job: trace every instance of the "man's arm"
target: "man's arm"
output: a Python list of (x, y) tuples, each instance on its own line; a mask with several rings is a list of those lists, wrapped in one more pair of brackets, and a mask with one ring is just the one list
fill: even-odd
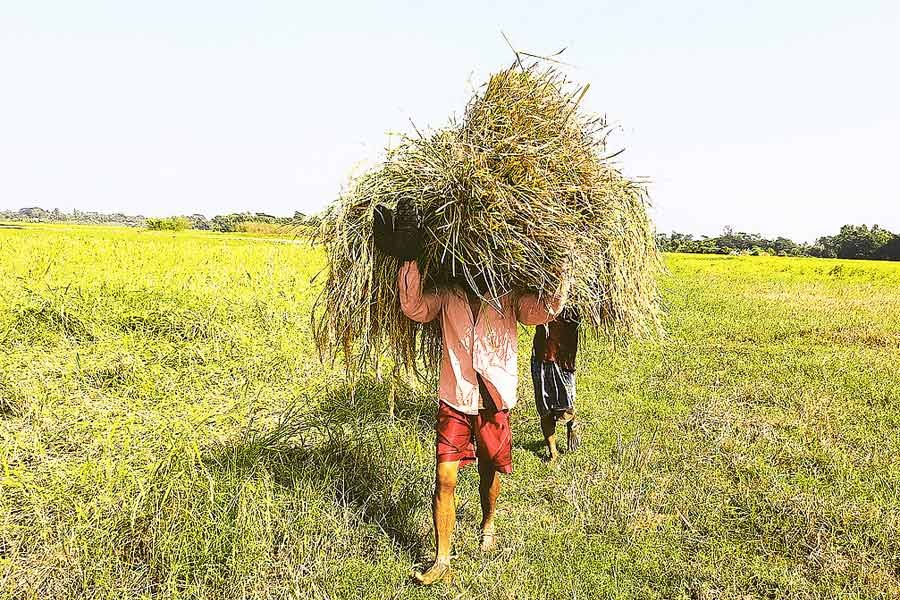
[(570, 282), (567, 275), (563, 279), (557, 292), (545, 300), (541, 300), (536, 294), (526, 294), (519, 298), (516, 309), (516, 317), (519, 322), (526, 325), (539, 325), (547, 323), (552, 320), (562, 311), (568, 298)]
[(424, 323), (434, 320), (440, 313), (442, 306), (441, 295), (434, 293), (423, 293), (421, 273), (415, 260), (405, 262), (401, 265), (398, 275), (398, 281), (401, 309), (406, 316), (415, 321)]

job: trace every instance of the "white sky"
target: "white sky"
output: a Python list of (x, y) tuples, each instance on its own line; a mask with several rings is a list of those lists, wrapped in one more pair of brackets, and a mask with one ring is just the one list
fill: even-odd
[(650, 176), (658, 230), (716, 234), (723, 226), (809, 241), (846, 223), (876, 223), (900, 232), (900, 193), (895, 183), (900, 135), (900, 3), (892, 1), (715, 1), (451, 2), (429, 3), (167, 0), (153, 2), (0, 0), (0, 210), (28, 206), (159, 215), (200, 212), (209, 215), (248, 210), (280, 214), (317, 211), (334, 198), (354, 165), (371, 163), (388, 141), (386, 132), (408, 130), (410, 117), (420, 126), (442, 126), (490, 72), (511, 63), (512, 55), (499, 33), (503, 29), (520, 49), (547, 54), (567, 45), (572, 78), (593, 84), (584, 104), (623, 126), (612, 146), (627, 148), (620, 160), (627, 174)]

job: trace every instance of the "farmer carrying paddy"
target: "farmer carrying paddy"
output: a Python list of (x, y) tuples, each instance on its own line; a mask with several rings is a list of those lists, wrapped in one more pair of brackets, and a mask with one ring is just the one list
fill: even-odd
[(479, 491), (482, 511), (481, 549), (487, 553), (497, 545), (494, 518), (501, 483), (498, 474), (512, 472), (512, 449), (509, 412), (517, 402), (517, 323), (540, 325), (552, 320), (565, 304), (569, 286), (568, 277), (564, 277), (556, 293), (545, 301), (535, 294), (507, 295), (497, 299), (497, 308), (483, 301), (484, 287), (477, 278), (470, 284), (458, 281), (444, 288), (425, 291), (416, 258), (421, 254), (422, 234), (413, 210), (401, 203), (395, 219), (384, 209), (376, 215), (376, 244), (384, 251), (403, 260), (398, 276), (401, 309), (408, 318), (422, 323), (440, 319), (442, 338), (442, 353), (436, 422), (436, 477), (432, 508), (436, 542), (436, 556), (433, 565), (423, 573), (414, 573), (414, 579), (424, 585), (451, 580), (450, 557), (451, 541), (456, 519), (455, 490), (459, 468), (476, 461), (479, 475)]
[(556, 428), (559, 421), (567, 424), (567, 451), (575, 451), (580, 444), (580, 426), (575, 417), (575, 366), (578, 343), (579, 316), (574, 309), (565, 309), (553, 321), (536, 326), (531, 361), (531, 370), (537, 409), (540, 416), (542, 431), (549, 454), (550, 464), (556, 463), (559, 453), (556, 443)]

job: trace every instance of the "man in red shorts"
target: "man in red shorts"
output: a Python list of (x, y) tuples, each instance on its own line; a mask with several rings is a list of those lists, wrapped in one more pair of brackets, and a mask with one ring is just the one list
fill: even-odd
[[(440, 319), (443, 344), (436, 429), (436, 480), (433, 501), (433, 517), (436, 541), (436, 561), (426, 572), (414, 574), (415, 580), (424, 585), (451, 579), (450, 560), (451, 538), (456, 519), (454, 495), (459, 467), (477, 461), (482, 517), (481, 528), (483, 552), (492, 550), (496, 542), (494, 515), (500, 488), (498, 473), (510, 473), (512, 469), (511, 454), (512, 450), (509, 412), (517, 402), (517, 323), (535, 325), (547, 323), (563, 308), (568, 291), (568, 279), (564, 277), (559, 289), (552, 297), (543, 299), (534, 294), (515, 295), (509, 294), (497, 299), (497, 307), (485, 303), (471, 285), (459, 284), (442, 289), (425, 291), (416, 258), (420, 242), (411, 250), (396, 252), (405, 260), (399, 269), (398, 282), (401, 308), (405, 315), (419, 323)], [(396, 228), (402, 232), (415, 228), (399, 207)]]

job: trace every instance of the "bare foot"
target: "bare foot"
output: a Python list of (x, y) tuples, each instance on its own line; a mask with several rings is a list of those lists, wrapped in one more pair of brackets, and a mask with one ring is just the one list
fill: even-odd
[(572, 452), (578, 449), (581, 443), (581, 427), (579, 423), (573, 420), (567, 424), (567, 451)]
[(496, 549), (497, 545), (496, 537), (497, 538), (496, 532), (493, 526), (488, 526), (490, 527), (483, 528), (481, 534), (481, 551), (484, 553), (489, 553)]
[(436, 561), (428, 570), (423, 573), (414, 572), (412, 577), (415, 582), (421, 585), (431, 585), (439, 581), (446, 583), (450, 583), (453, 577), (453, 573), (448, 562), (440, 561)]

